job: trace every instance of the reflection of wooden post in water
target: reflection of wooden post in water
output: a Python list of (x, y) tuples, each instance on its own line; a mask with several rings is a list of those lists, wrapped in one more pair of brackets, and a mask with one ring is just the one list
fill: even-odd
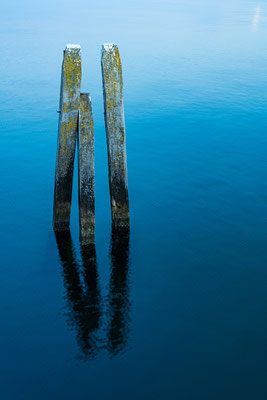
[(110, 320), (108, 336), (108, 344), (110, 352), (115, 355), (124, 349), (127, 344), (129, 333), (129, 310), (130, 306), (129, 301), (129, 284), (128, 273), (129, 251), (129, 229), (119, 230), (119, 231), (113, 226), (112, 230), (110, 255), (112, 267), (110, 283), (109, 304), (109, 316)]
[(95, 182), (94, 159), (94, 127), (92, 111), (91, 99), (88, 93), (81, 93), (80, 98), (79, 114), (78, 133), (78, 176), (79, 198), (79, 212), (80, 234), (80, 239), (82, 243), (94, 243), (95, 237)]
[[(56, 232), (56, 238), (63, 271), (64, 284), (66, 292), (66, 297), (69, 310), (69, 321), (71, 326), (74, 327), (77, 333), (77, 339), (82, 352), (82, 357), (94, 357), (98, 351), (102, 348), (99, 332), (101, 328), (100, 319), (102, 314), (101, 297), (98, 281), (97, 265), (95, 247), (94, 243), (86, 244), (81, 244), (82, 269), (76, 259), (73, 244), (69, 230)], [(129, 260), (129, 229), (119, 230), (112, 228), (110, 255), (112, 268), (111, 272), (109, 297), (108, 318), (107, 343), (109, 352), (115, 356), (126, 347), (129, 335), (129, 311), (130, 307), (129, 296), (128, 262)]]
[(55, 230), (61, 230), (68, 229), (70, 220), (73, 173), (74, 161), (75, 153), (78, 112), (80, 96), (81, 74), (81, 61), (80, 46), (76, 45), (67, 45), (65, 49), (62, 67), (60, 97), (60, 101), (57, 152), (54, 197), (54, 202), (53, 225)]
[(129, 225), (129, 205), (128, 194), (127, 171), (126, 148), (126, 139), (124, 113), (123, 92), (122, 69), (118, 47), (113, 44), (104, 44), (102, 47), (102, 59), (101, 61), (102, 69), (104, 104), (106, 132), (108, 152), (109, 180), (111, 207), (112, 218), (114, 226), (123, 227)]
[(70, 324), (77, 330), (77, 339), (84, 357), (94, 357), (98, 350), (97, 335), (97, 331), (99, 327), (99, 319), (101, 314), (100, 299), (100, 292), (98, 284), (98, 278), (97, 269), (95, 248), (93, 244), (88, 247), (82, 247), (83, 269), (85, 286), (82, 282), (79, 271), (79, 266), (76, 260), (73, 244), (69, 230), (62, 232), (56, 232), (56, 238), (60, 257), (63, 270), (64, 284), (66, 291), (66, 296), (68, 300), (68, 304), (70, 311), (69, 318)]

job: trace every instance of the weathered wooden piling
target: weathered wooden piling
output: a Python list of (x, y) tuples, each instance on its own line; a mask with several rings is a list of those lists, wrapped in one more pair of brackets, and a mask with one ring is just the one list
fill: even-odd
[(81, 75), (81, 50), (79, 45), (67, 45), (64, 51), (61, 79), (60, 100), (59, 108), (60, 116), (59, 114), (58, 137), (55, 179), (54, 200), (53, 224), (54, 230), (63, 230), (68, 229), (70, 220), (73, 173), (74, 162), (76, 142), (76, 137), (78, 118), (79, 103), (80, 97)]
[(79, 213), (80, 235), (80, 240), (82, 244), (90, 243), (90, 242), (94, 243), (95, 233), (95, 179), (94, 156), (94, 126), (91, 101), (90, 95), (87, 93), (81, 93), (80, 97), (78, 131), (78, 177), (79, 199)]
[(121, 227), (125, 227), (129, 226), (129, 205), (128, 194), (127, 171), (126, 144), (125, 122), (124, 113), (123, 90), (122, 69), (119, 51), (117, 45), (111, 44), (104, 44), (102, 47), (102, 55), (101, 59), (103, 86), (104, 108), (108, 154), (109, 182), (112, 218), (114, 226)]

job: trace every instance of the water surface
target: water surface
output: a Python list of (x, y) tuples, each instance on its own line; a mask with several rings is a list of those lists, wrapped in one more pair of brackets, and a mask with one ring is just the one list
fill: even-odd
[[(0, 71), (2, 184), (0, 189), (1, 221), (1, 357), (0, 368), (1, 398), (5, 400), (92, 399), (253, 399), (266, 399), (267, 315), (266, 267), (267, 165), (266, 159), (267, 95), (267, 5), (262, 1), (245, 0), (219, 1), (204, 0), (101, 2), (48, 0), (44, 3), (14, 0), (1, 5), (0, 22), (1, 52)], [(96, 248), (79, 248), (78, 225), (77, 167), (74, 180), (71, 231), (63, 237), (55, 237), (52, 228), (53, 189), (57, 134), (58, 105), (62, 51), (67, 43), (79, 43), (82, 47), (82, 90), (91, 92), (95, 124), (96, 196)], [(119, 238), (111, 227), (100, 61), (100, 51), (102, 42), (114, 42), (119, 46), (123, 67), (131, 223), (130, 232)]]

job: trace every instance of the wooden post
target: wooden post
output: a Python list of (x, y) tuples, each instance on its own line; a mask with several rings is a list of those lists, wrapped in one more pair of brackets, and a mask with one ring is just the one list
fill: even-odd
[(61, 79), (60, 99), (59, 112), (59, 120), (55, 179), (54, 200), (53, 225), (55, 230), (64, 230), (69, 228), (71, 208), (72, 187), (74, 162), (76, 142), (76, 137), (78, 117), (78, 113), (80, 96), (81, 74), (81, 50), (79, 45), (67, 45), (64, 51)]
[(104, 106), (105, 121), (108, 152), (109, 180), (112, 220), (115, 227), (125, 227), (129, 226), (129, 205), (128, 194), (127, 171), (126, 148), (125, 122), (124, 115), (122, 69), (119, 51), (117, 45), (111, 44), (104, 44), (102, 47), (102, 56), (101, 60), (103, 84)]
[(82, 244), (90, 243), (94, 243), (95, 239), (95, 180), (94, 157), (94, 125), (92, 111), (91, 99), (88, 93), (81, 93), (80, 98), (79, 114), (78, 133), (78, 177), (79, 199), (79, 213), (80, 235), (80, 240)]

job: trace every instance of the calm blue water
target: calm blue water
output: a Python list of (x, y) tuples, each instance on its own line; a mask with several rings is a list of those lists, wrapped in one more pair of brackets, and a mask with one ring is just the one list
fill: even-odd
[[(266, 263), (267, 177), (266, 140), (267, 122), (267, 4), (262, 0), (213, 0), (121, 1), (47, 0), (42, 3), (30, 0), (1, 3), (0, 23), (1, 179), (0, 195), (1, 217), (1, 269), (0, 292), (1, 329), (0, 394), (2, 400), (115, 399), (226, 400), (267, 399), (267, 272)], [(79, 43), (82, 47), (83, 77), (82, 91), (91, 91), (95, 125), (96, 194), (96, 250), (88, 255), (79, 248), (77, 174), (74, 181), (71, 238), (56, 241), (52, 228), (53, 189), (57, 134), (58, 105), (62, 51), (67, 43)], [(119, 240), (111, 233), (106, 145), (104, 125), (100, 57), (102, 42), (118, 43), (123, 64), (131, 222), (130, 235)]]

